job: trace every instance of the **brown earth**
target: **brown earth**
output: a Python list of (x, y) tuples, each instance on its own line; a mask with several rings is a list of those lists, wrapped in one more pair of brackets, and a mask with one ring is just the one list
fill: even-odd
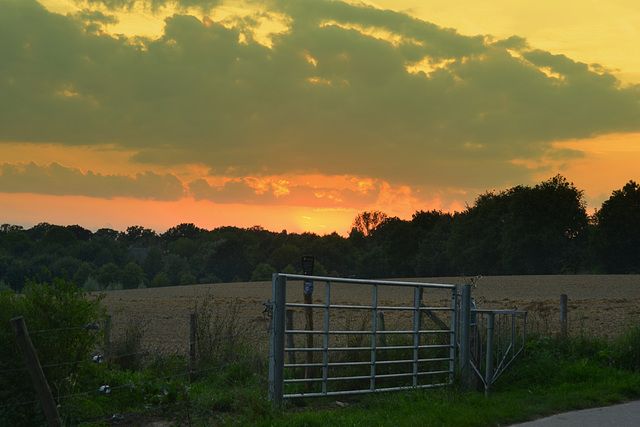
[[(476, 278), (450, 278), (405, 279), (409, 281), (448, 284), (459, 284), (474, 282), (472, 294), (479, 309), (502, 309), (528, 311), (528, 330), (545, 334), (557, 332), (560, 328), (559, 307), (560, 294), (568, 295), (568, 330), (571, 335), (586, 334), (590, 336), (613, 337), (632, 326), (640, 324), (640, 275), (563, 275), (559, 276), (496, 276)], [(237, 307), (248, 332), (262, 346), (268, 342), (267, 318), (264, 303), (271, 299), (271, 282), (252, 282), (141, 289), (107, 292), (104, 303), (112, 317), (112, 339), (116, 339), (127, 328), (138, 327), (144, 331), (145, 347), (161, 352), (187, 352), (189, 345), (189, 316), (206, 303), (222, 312), (233, 306)], [(331, 287), (331, 304), (349, 303), (371, 304), (372, 299), (372, 287), (368, 285), (336, 284)], [(413, 302), (413, 287), (379, 288), (378, 297), (381, 304), (395, 306), (411, 306)], [(451, 301), (450, 290), (425, 292), (423, 300), (428, 306), (449, 306)], [(288, 288), (288, 302), (302, 302), (302, 283), (292, 283)], [(322, 304), (325, 293), (324, 284), (315, 282), (314, 303)], [(317, 314), (316, 325), (321, 324), (321, 313)], [(347, 325), (352, 330), (359, 329), (357, 325)]]

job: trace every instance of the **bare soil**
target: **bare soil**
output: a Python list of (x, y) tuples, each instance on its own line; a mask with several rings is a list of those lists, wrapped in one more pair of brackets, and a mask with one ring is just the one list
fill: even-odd
[[(553, 276), (495, 276), (476, 278), (451, 277), (401, 280), (448, 284), (461, 284), (474, 282), (472, 293), (478, 308), (527, 311), (530, 331), (544, 334), (557, 333), (560, 328), (560, 294), (568, 295), (568, 330), (570, 335), (583, 334), (600, 337), (614, 337), (630, 327), (640, 324), (640, 275), (557, 275)], [(112, 316), (113, 340), (126, 329), (138, 327), (144, 331), (145, 346), (160, 352), (186, 352), (189, 347), (189, 316), (206, 303), (223, 311), (234, 305), (239, 308), (245, 328), (262, 344), (268, 341), (267, 322), (264, 303), (271, 299), (271, 282), (252, 282), (141, 289), (107, 292), (104, 303)], [(352, 302), (371, 304), (372, 292), (370, 286), (338, 284), (331, 287), (331, 303)], [(413, 287), (394, 287), (379, 292), (378, 297), (384, 305), (409, 306), (413, 305)], [(439, 291), (425, 294), (422, 300), (428, 305), (450, 305), (450, 291)], [(302, 287), (294, 284), (289, 288), (288, 301), (302, 302)], [(323, 283), (315, 283), (314, 302), (321, 303), (325, 295)]]

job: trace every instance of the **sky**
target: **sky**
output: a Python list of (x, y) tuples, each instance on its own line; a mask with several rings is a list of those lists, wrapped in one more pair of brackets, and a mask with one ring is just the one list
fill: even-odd
[(203, 228), (263, 226), (267, 230), (347, 235), (356, 214), (376, 209), (407, 220), (418, 210), (462, 211), (482, 193), (542, 182), (560, 173), (582, 191), (590, 214), (629, 180), (640, 181), (640, 3), (634, 0), (541, 0), (537, 2), (396, 0), (356, 1), (299, 0), (0, 0), (0, 222), (30, 227), (41, 222), (122, 230), (137, 224), (160, 232), (187, 221)]

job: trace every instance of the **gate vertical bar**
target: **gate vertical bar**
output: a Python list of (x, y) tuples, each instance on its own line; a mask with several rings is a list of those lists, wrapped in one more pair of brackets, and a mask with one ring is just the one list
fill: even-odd
[(371, 351), (370, 358), (371, 362), (370, 375), (370, 390), (374, 391), (376, 387), (375, 381), (376, 371), (376, 359), (377, 337), (377, 333), (378, 327), (377, 323), (378, 319), (377, 315), (378, 299), (378, 284), (374, 284), (373, 287), (372, 315), (372, 328)]
[(331, 282), (326, 280), (325, 289), (325, 300), (324, 323), (323, 357), (322, 380), (322, 393), (327, 394), (328, 370), (328, 362), (329, 364), (328, 355), (329, 341), (330, 319), (330, 294)]
[(285, 316), (286, 294), (286, 277), (274, 273), (272, 277), (272, 313), (271, 332), (269, 382), (269, 396), (276, 406), (282, 403), (284, 391), (284, 371), (285, 337)]
[(460, 352), (459, 356), (460, 362), (460, 367), (461, 387), (464, 392), (469, 388), (470, 375), (470, 331), (471, 309), (471, 284), (464, 284), (462, 285), (460, 317)]
[(451, 292), (451, 308), (450, 331), (450, 361), (449, 366), (450, 376), (449, 380), (451, 384), (453, 383), (455, 370), (456, 354), (458, 336), (457, 315), (457, 311), (458, 293), (456, 288), (453, 288)]
[(515, 355), (516, 344), (515, 343), (515, 333), (516, 323), (515, 314), (511, 314), (511, 342), (513, 346), (512, 349), (512, 355)]
[(421, 296), (420, 287), (416, 286), (414, 289), (414, 306), (413, 331), (414, 335), (413, 368), (413, 387), (417, 387), (418, 383), (418, 362), (419, 356), (420, 334), (420, 302)]
[(487, 315), (487, 335), (486, 358), (486, 371), (485, 375), (486, 379), (485, 384), (485, 395), (488, 396), (491, 394), (491, 390), (493, 381), (494, 347), (494, 339), (495, 317), (495, 313), (490, 311)]

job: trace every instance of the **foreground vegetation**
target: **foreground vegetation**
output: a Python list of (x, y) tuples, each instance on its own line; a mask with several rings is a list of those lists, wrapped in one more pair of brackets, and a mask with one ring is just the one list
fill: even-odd
[(129, 425), (161, 419), (185, 425), (438, 425), (484, 426), (518, 422), (557, 412), (611, 404), (640, 398), (640, 327), (634, 327), (615, 339), (588, 337), (531, 336), (524, 353), (495, 384), (493, 395), (486, 399), (481, 391), (463, 392), (455, 387), (435, 390), (380, 394), (341, 399), (291, 400), (280, 408), (273, 408), (267, 397), (267, 358), (252, 348), (250, 341), (243, 338), (244, 328), (237, 320), (237, 308), (209, 306), (205, 300), (196, 310), (200, 320), (197, 331), (198, 361), (191, 366), (187, 356), (179, 354), (159, 355), (140, 348), (141, 330), (130, 330), (112, 342), (112, 358), (102, 363), (93, 356), (105, 345), (103, 332), (87, 325), (99, 324), (104, 315), (99, 298), (89, 298), (83, 289), (61, 279), (51, 284), (28, 283), (21, 295), (5, 289), (0, 295), (0, 425), (42, 425), (45, 421), (11, 334), (9, 318), (24, 315), (65, 425), (106, 425), (121, 420)]
[(622, 274), (640, 272), (640, 258), (636, 255), (640, 240), (640, 185), (632, 181), (613, 193), (594, 215), (587, 215), (582, 192), (559, 175), (534, 186), (517, 186), (500, 192), (492, 191), (479, 196), (474, 204), (455, 214), (438, 211), (418, 211), (407, 221), (376, 211), (357, 214), (348, 238), (334, 233), (324, 236), (308, 233), (271, 232), (257, 226), (249, 228), (222, 227), (211, 230), (202, 229), (193, 224), (181, 224), (161, 234), (142, 226), (131, 226), (125, 231), (102, 229), (93, 232), (78, 225), (62, 226), (42, 223), (26, 230), (19, 226), (7, 224), (0, 225), (0, 286), (20, 290), (30, 278), (51, 281), (53, 277), (71, 280), (91, 291), (269, 279), (274, 271), (290, 273), (300, 272), (300, 256), (307, 254), (315, 256), (315, 274), (342, 277), (435, 277), (469, 275), (604, 273)]

